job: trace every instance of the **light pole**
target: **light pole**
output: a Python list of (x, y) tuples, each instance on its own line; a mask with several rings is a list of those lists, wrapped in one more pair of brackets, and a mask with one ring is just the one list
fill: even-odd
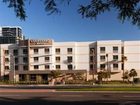
[(94, 69), (93, 71), (94, 65), (94, 52), (95, 52), (94, 48), (91, 49), (92, 53), (92, 65), (93, 65), (92, 69), (92, 73), (93, 85), (94, 83)]
[(122, 58), (123, 70), (122, 68), (123, 72), (123, 82), (124, 80), (124, 71), (125, 73), (124, 69), (125, 70), (124, 66), (125, 68), (124, 62), (127, 61), (127, 57), (123, 55)]
[[(110, 76), (108, 65), (109, 67), (108, 62), (108, 54), (106, 54), (107, 62), (107, 82), (108, 80), (108, 75), (110, 77)], [(109, 73), (109, 74), (108, 74), (108, 73)]]
[(15, 59), (14, 55), (10, 54), (12, 63), (13, 65), (13, 72), (14, 80), (14, 84), (16, 82), (16, 78), (15, 69)]
[[(13, 62), (13, 65), (14, 67), (13, 67), (13, 71), (14, 71), (14, 84), (16, 82), (16, 75), (15, 75), (15, 61)], [(15, 59), (14, 59), (15, 60)]]

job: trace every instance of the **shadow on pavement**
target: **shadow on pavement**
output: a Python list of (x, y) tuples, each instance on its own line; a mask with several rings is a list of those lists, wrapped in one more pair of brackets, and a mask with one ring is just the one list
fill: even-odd
[(60, 101), (47, 99), (47, 97), (37, 97), (25, 99), (20, 99), (10, 98), (4, 97), (0, 97), (0, 105), (140, 105), (140, 102), (135, 102), (131, 101), (127, 102), (121, 102), (105, 101), (106, 100), (102, 101), (94, 101), (96, 100), (90, 101)]

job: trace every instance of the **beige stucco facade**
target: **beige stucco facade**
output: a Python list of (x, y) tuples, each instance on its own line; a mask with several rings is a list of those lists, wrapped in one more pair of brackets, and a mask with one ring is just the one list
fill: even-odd
[[(108, 79), (111, 80), (122, 80), (123, 69), (125, 71), (131, 71), (129, 70), (134, 69), (136, 70), (138, 74), (138, 79), (140, 76), (140, 41), (130, 41), (112, 40), (104, 41), (82, 42), (56, 42), (52, 40), (48, 39), (50, 40), (23, 40), (18, 43), (20, 44), (1, 44), (0, 47), (0, 63), (0, 69), (1, 79), (8, 75), (10, 80), (14, 80), (14, 74), (16, 78), (16, 81), (22, 80), (22, 78), (31, 79), (38, 78), (39, 81), (41, 77), (42, 78), (46, 79), (46, 77), (49, 72), (50, 71), (54, 70), (67, 71), (71, 71), (75, 72), (76, 71), (80, 72), (80, 70), (86, 71), (87, 80), (92, 79), (93, 77), (97, 79), (97, 73), (103, 70), (107, 70), (112, 73), (111, 74), (111, 78)], [(128, 57), (126, 61), (122, 62), (122, 57), (124, 56)], [(26, 74), (26, 75), (24, 78), (24, 74)]]

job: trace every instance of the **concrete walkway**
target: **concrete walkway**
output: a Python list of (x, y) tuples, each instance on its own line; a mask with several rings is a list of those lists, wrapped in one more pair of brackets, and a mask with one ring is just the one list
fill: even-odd
[(53, 89), (1, 89), (0, 87), (0, 93), (42, 93), (51, 92), (55, 92), (55, 90)]

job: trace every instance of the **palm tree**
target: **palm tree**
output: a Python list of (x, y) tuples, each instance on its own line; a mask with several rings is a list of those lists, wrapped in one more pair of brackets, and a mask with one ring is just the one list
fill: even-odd
[(61, 74), (62, 73), (58, 70), (54, 70), (56, 71), (51, 71), (50, 74), (51, 77), (54, 78), (58, 78)]
[(51, 82), (51, 84), (54, 85), (55, 80), (56, 82), (56, 78), (58, 78), (62, 73), (58, 70), (54, 70), (56, 71), (51, 71), (50, 74), (51, 79), (52, 77)]
[(135, 69), (131, 69), (129, 75), (129, 76), (133, 78), (133, 83), (134, 81), (134, 77), (137, 76), (137, 73)]
[(73, 79), (78, 80), (84, 80), (84, 73), (78, 72), (79, 73), (75, 73), (75, 78)]

